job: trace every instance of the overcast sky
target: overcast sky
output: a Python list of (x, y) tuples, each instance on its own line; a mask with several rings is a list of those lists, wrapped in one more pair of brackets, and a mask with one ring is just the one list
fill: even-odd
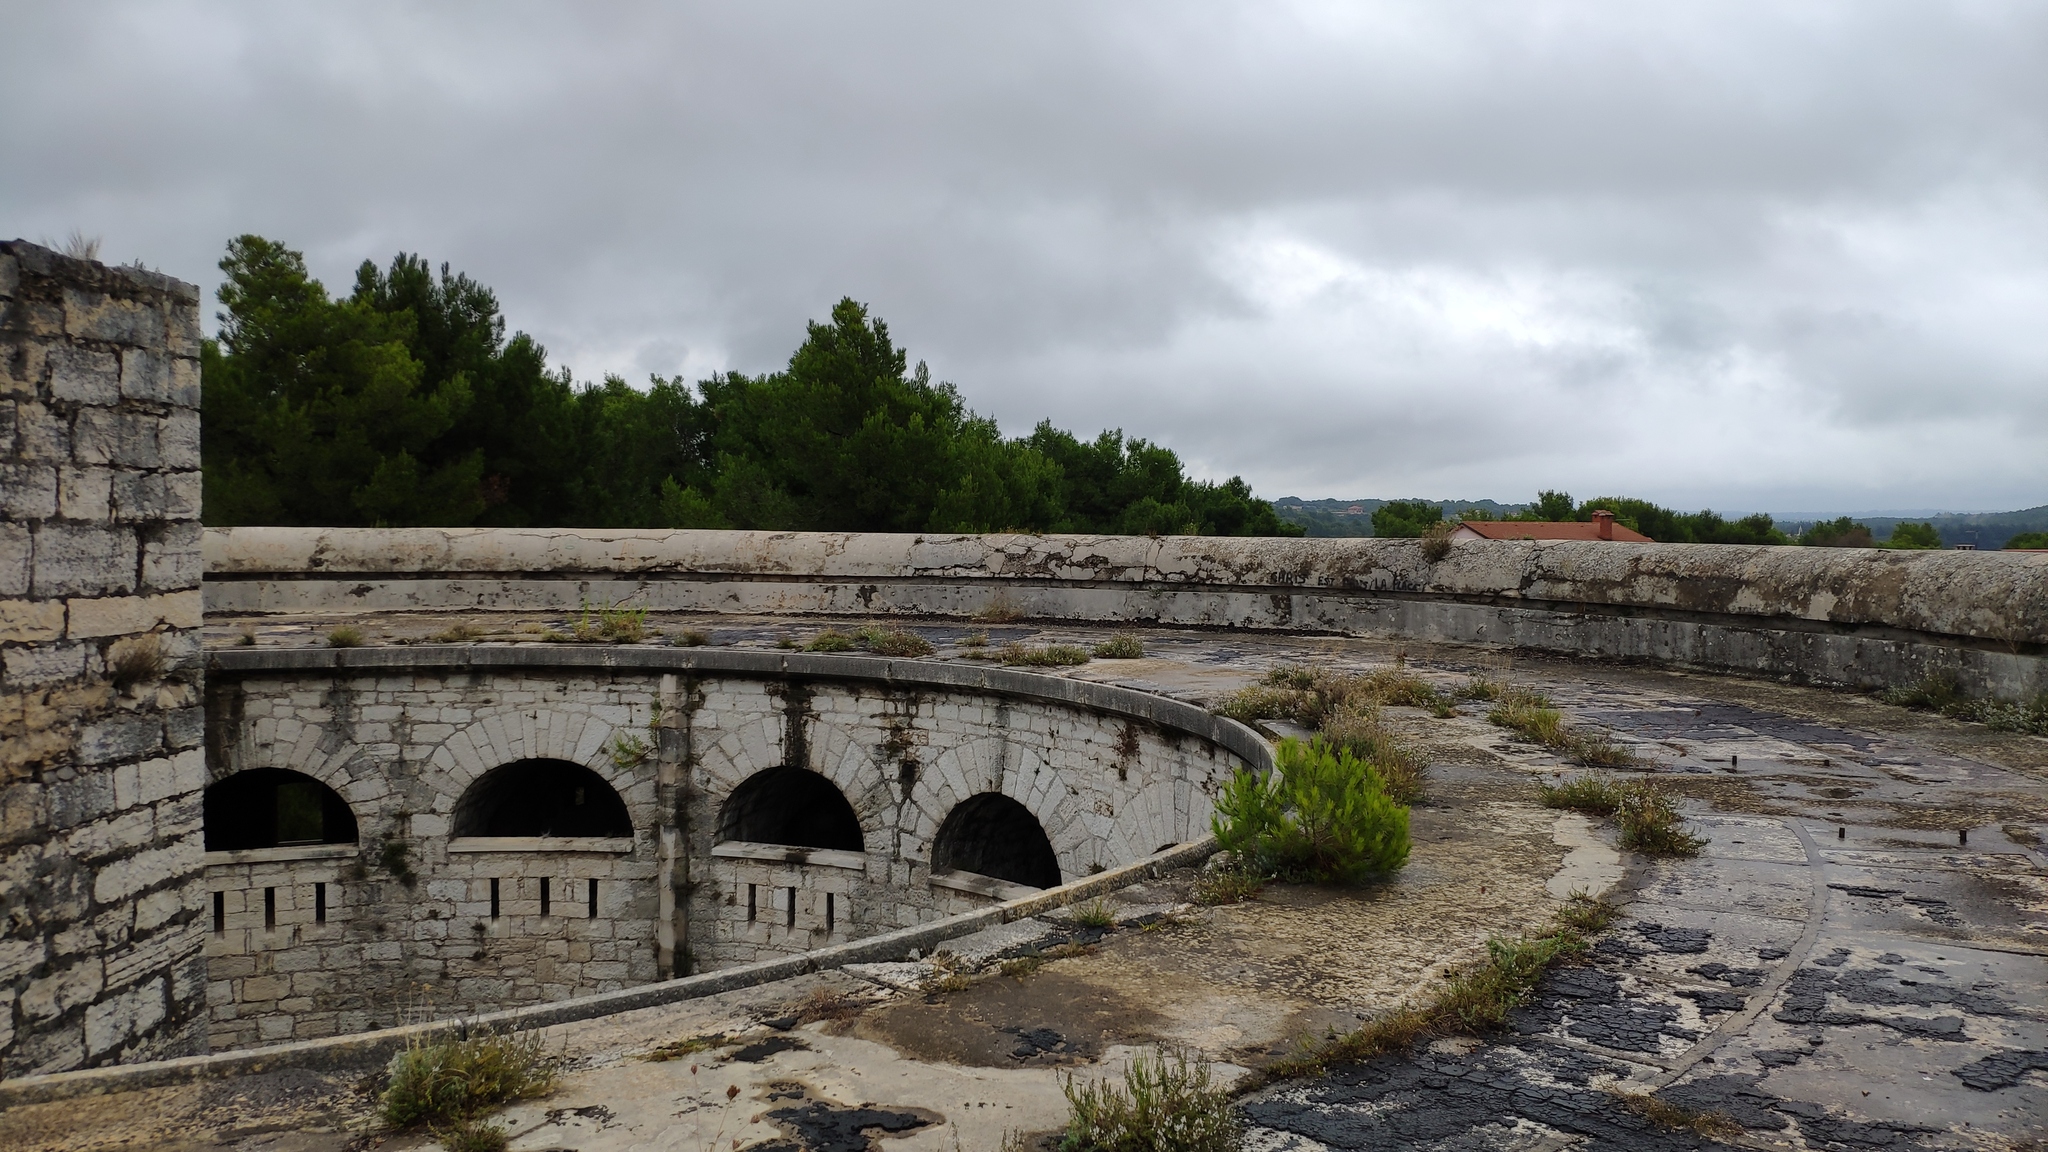
[(773, 370), (840, 295), (868, 302), (912, 353), (1015, 435), (1043, 417), (1084, 434), (1114, 426), (1173, 446), (1203, 476), (1244, 475), (1263, 496), (1527, 498), (1540, 486), (1731, 510), (2007, 509), (2048, 503), (2048, 4), (1625, 2), (814, 4), (32, 4), (0, 6), (0, 235), (100, 234), (104, 259), (140, 261), (213, 289), (225, 240), (252, 231), (300, 247), (331, 290), (345, 290), (357, 262), (413, 250), (493, 286), (509, 318), (582, 378)]

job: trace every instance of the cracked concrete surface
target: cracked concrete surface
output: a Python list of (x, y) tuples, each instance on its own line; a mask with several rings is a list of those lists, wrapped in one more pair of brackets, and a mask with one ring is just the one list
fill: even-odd
[[(1607, 727), (1679, 795), (1706, 848), (1697, 858), (1651, 860), (1617, 852), (1610, 825), (1536, 806), (1534, 782), (1577, 769), (1487, 723), (1480, 703), (1447, 720), (1397, 708), (1389, 715), (1431, 752), (1430, 800), (1414, 811), (1415, 856), (1394, 882), (1352, 893), (1275, 886), (1254, 903), (1205, 911), (1185, 907), (1190, 876), (1170, 876), (1116, 897), (1126, 924), (1093, 942), (1057, 916), (956, 945), (957, 967), (984, 971), (961, 991), (923, 993), (930, 965), (872, 965), (548, 1031), (569, 1062), (557, 1092), (504, 1112), (518, 1151), (673, 1148), (995, 1149), (1006, 1132), (1048, 1133), (1064, 1119), (1061, 1076), (1114, 1075), (1133, 1052), (1160, 1045), (1198, 1051), (1228, 1077), (1430, 990), (1444, 969), (1480, 955), (1487, 937), (1535, 928), (1570, 890), (1612, 887), (1625, 912), (1585, 965), (1555, 970), (1504, 1033), (1479, 1044), (1456, 1040), (1252, 1093), (1242, 1102), (1254, 1149), (1681, 1149), (1710, 1143), (1626, 1108), (1621, 1094), (1646, 1092), (1741, 1122), (1749, 1147), (1804, 1149), (2022, 1149), (2048, 1129), (2048, 739), (2002, 734), (1830, 692), (1678, 672), (1346, 639), (1152, 631), (1145, 660), (1094, 662), (1070, 673), (1206, 703), (1281, 662), (1382, 666), (1402, 651), (1419, 674), (1453, 686), (1478, 671), (1548, 694), (1574, 723)], [(371, 1103), (354, 1076), (278, 1077), (16, 1109), (0, 1116), (0, 1143), (10, 1148), (219, 1147), (289, 1151), (364, 1146)], [(815, 634), (823, 622), (686, 619), (649, 624), (705, 631), (712, 642), (762, 646)], [(331, 621), (251, 620), (260, 643), (307, 643)], [(990, 627), (990, 643), (1096, 640), (1097, 630)], [(448, 619), (399, 616), (351, 620), (395, 640), (440, 630)], [(910, 623), (954, 659), (974, 628)], [(645, 1059), (660, 1046), (713, 1035), (735, 1038), (665, 1062)], [(1002, 959), (1054, 955), (1028, 976), (1002, 975)], [(243, 621), (209, 620), (216, 642), (233, 642)], [(400, 1135), (385, 1147), (428, 1146), (424, 1136)]]

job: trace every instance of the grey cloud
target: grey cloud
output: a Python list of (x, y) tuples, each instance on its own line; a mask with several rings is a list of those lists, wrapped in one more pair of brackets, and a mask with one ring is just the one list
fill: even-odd
[(2048, 501), (2048, 459), (2023, 428), (2048, 414), (2048, 50), (2048, 10), (2029, 4), (1827, 4), (944, 5), (38, 5), (1, 13), (0, 232), (103, 232), (108, 252), (208, 283), (225, 239), (252, 230), (300, 245), (334, 290), (361, 260), (414, 250), (477, 275), (578, 376), (772, 369), (839, 294), (870, 301), (910, 349), (1013, 432), (1044, 416), (1083, 432), (1114, 425), (1169, 443), (1211, 475), (1243, 474), (1266, 493), (1521, 495), (1544, 485), (1726, 507), (2014, 506)]

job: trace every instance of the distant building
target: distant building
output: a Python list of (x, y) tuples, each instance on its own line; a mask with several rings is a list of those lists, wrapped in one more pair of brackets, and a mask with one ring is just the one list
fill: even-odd
[(1462, 521), (1449, 537), (1453, 540), (1521, 540), (1603, 540), (1637, 542), (1653, 542), (1649, 537), (1617, 523), (1612, 512), (1601, 510), (1593, 513), (1591, 522)]

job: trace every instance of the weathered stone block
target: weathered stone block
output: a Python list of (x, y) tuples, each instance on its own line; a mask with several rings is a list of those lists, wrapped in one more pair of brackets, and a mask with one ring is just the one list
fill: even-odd
[(164, 981), (159, 978), (126, 994), (97, 1003), (87, 1009), (85, 1023), (85, 1047), (89, 1054), (96, 1055), (110, 1051), (139, 1033), (145, 1033), (163, 1020), (165, 1015)]
[(163, 518), (166, 505), (165, 478), (162, 473), (151, 470), (120, 469), (110, 472), (110, 505), (113, 518), (119, 521), (145, 521)]
[(167, 319), (164, 310), (131, 300), (115, 299), (91, 290), (66, 287), (63, 296), (65, 331), (75, 338), (150, 349), (164, 349), (168, 341)]
[(167, 469), (195, 470), (201, 467), (201, 429), (198, 421), (191, 418), (190, 413), (178, 412), (158, 420), (157, 442), (161, 466)]
[(162, 749), (162, 721), (156, 714), (126, 714), (107, 717), (85, 725), (81, 730), (76, 746), (76, 757), (81, 764), (94, 765), (141, 759), (153, 755)]
[(65, 518), (83, 520), (104, 520), (109, 514), (113, 474), (103, 467), (66, 465), (58, 469), (58, 507)]
[(81, 677), (85, 674), (90, 651), (87, 645), (49, 643), (27, 648), (9, 648), (0, 659), (4, 664), (7, 687), (14, 688), (35, 687)]
[(121, 399), (121, 365), (114, 353), (76, 348), (56, 348), (47, 357), (49, 367), (48, 394), (52, 400), (111, 407)]
[(130, 858), (114, 862), (103, 867), (94, 881), (93, 897), (101, 903), (116, 903), (177, 876), (196, 871), (200, 863), (197, 852), (188, 850), (181, 845), (143, 851)]
[(32, 982), (22, 994), (20, 1003), (24, 1014), (32, 1020), (53, 1018), (80, 1004), (89, 1003), (104, 987), (103, 965), (99, 957), (88, 957)]
[(0, 516), (17, 520), (41, 519), (54, 515), (59, 505), (59, 486), (57, 469), (49, 464), (0, 464)]
[(35, 531), (32, 592), (39, 597), (92, 596), (133, 591), (139, 550), (137, 538), (132, 530), (94, 524), (43, 524)]
[(64, 604), (60, 601), (37, 601), (14, 599), (0, 600), (0, 642), (41, 642), (62, 639), (65, 621)]
[(200, 627), (203, 610), (202, 595), (197, 588), (156, 596), (117, 596), (74, 598), (69, 601), (69, 633), (74, 639), (138, 634), (164, 627), (176, 629), (195, 629)]
[(32, 537), (30, 528), (25, 524), (0, 522), (0, 596), (11, 597), (26, 596), (31, 586)]
[(168, 473), (165, 477), (165, 499), (163, 515), (171, 519), (196, 520), (201, 513), (203, 488), (201, 472), (194, 470)]
[(147, 541), (143, 546), (142, 579), (145, 586), (154, 589), (197, 588), (203, 579), (204, 563), (200, 545), (201, 529), (197, 522), (169, 524), (162, 529), (157, 539)]
[[(120, 414), (108, 408), (87, 408), (79, 411), (75, 420), (69, 427), (64, 454), (79, 463), (105, 465), (114, 463), (119, 452), (120, 428)], [(29, 405), (20, 405), (21, 419), (27, 420)]]
[(119, 391), (122, 396), (151, 403), (172, 403), (176, 388), (173, 379), (173, 365), (181, 362), (160, 351), (130, 348), (121, 352), (119, 370)]
[[(73, 428), (67, 417), (39, 403), (18, 400), (13, 406), (13, 415), (15, 451), (19, 462), (42, 462), (57, 463), (72, 458), (75, 449)], [(106, 413), (105, 409), (89, 409), (88, 412)]]
[(19, 271), (16, 259), (11, 253), (0, 253), (0, 298), (12, 298), (19, 292)]

